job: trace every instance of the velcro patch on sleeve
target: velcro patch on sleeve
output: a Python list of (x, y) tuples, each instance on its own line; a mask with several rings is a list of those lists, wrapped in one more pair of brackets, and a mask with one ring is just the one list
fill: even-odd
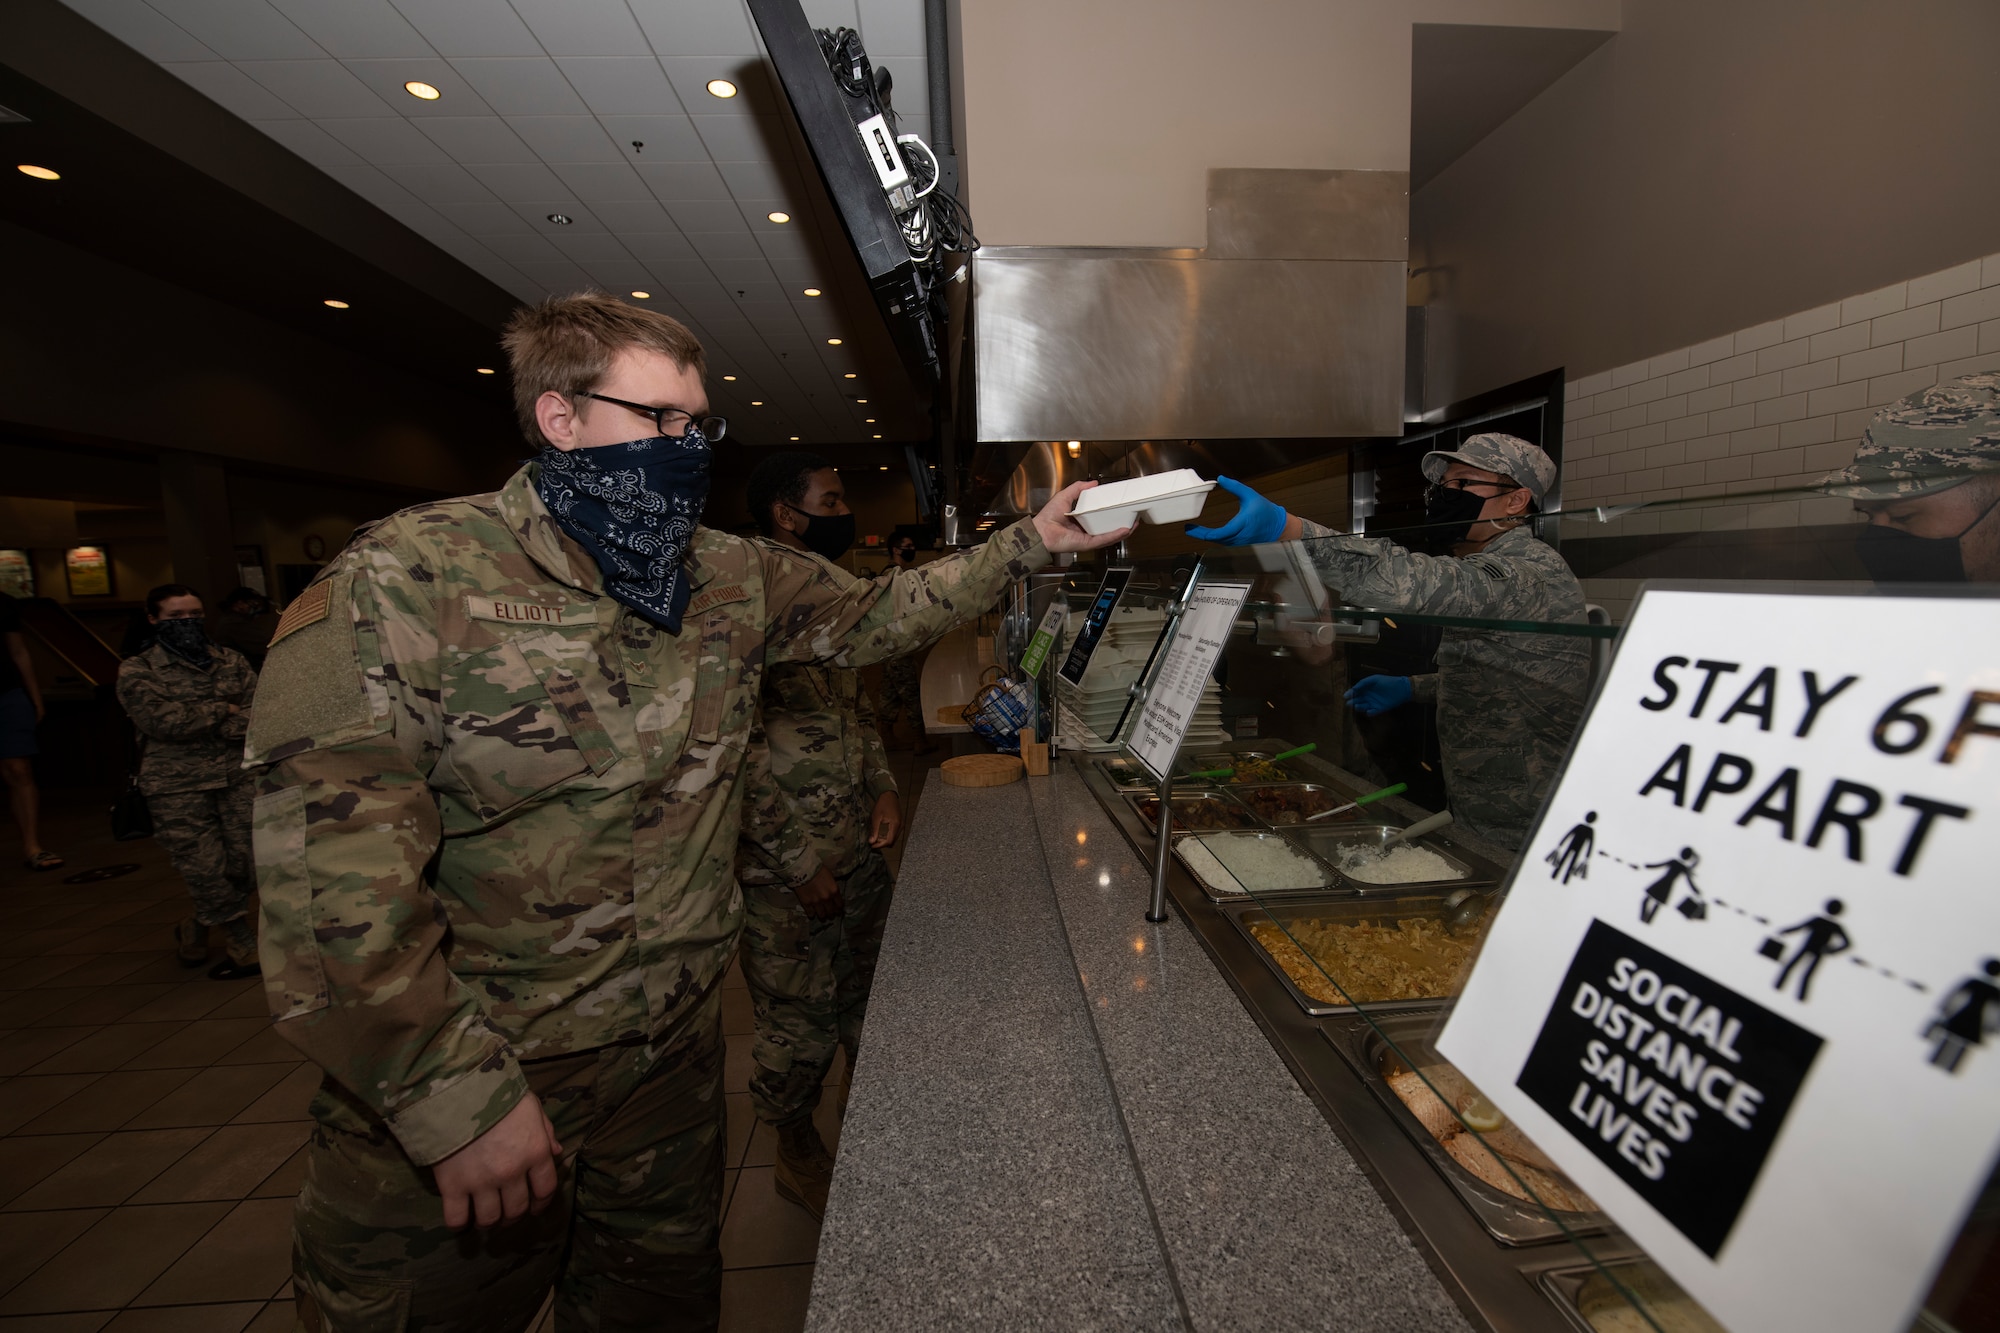
[(322, 620), (328, 615), (331, 580), (321, 580), (310, 587), (293, 600), (282, 615), (271, 641), (273, 646), (297, 631)]
[(278, 634), (260, 677), (246, 743), (246, 760), (252, 764), (271, 763), (307, 750), (369, 735), (386, 727), (386, 719), (378, 721), (372, 713), (349, 610), (352, 576), (344, 571), (314, 586), (320, 605), (317, 615)]
[(529, 626), (588, 625), (596, 623), (596, 613), (594, 607), (569, 603), (546, 603), (529, 599), (496, 598), (478, 595), (466, 595), (467, 614), (471, 619)]
[(749, 594), (742, 584), (725, 584), (702, 590), (691, 599), (686, 610), (687, 615), (698, 615), (718, 606), (749, 600)]

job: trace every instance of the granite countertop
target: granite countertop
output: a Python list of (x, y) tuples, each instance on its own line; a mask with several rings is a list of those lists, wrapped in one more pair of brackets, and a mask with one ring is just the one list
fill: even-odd
[(902, 867), (854, 1080), (807, 1322), (812, 1331), (989, 1328), (1462, 1330), (1466, 1319), (1182, 920), (1143, 921), (1151, 875), (1066, 762), (1050, 776), (985, 790), (933, 785), (925, 791)]

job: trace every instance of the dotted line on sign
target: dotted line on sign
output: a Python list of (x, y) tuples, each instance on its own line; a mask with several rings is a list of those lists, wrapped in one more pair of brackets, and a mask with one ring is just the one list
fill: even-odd
[(1739, 907), (1734, 906), (1719, 898), (1709, 898), (1709, 902), (1718, 907), (1722, 907), (1754, 921), (1760, 925), (1767, 927), (1771, 925), (1770, 919), (1756, 914)]
[(1627, 861), (1605, 850), (1599, 849), (1597, 855), (1611, 860), (1619, 864), (1632, 869), (1643, 869), (1648, 868), (1641, 863)]
[(1929, 994), (1928, 987), (1914, 979), (1900, 976), (1887, 968), (1871, 964), (1864, 959), (1850, 954), (1847, 959), (1851, 964), (1876, 972), (1881, 976), (1892, 981), (1899, 981), (1921, 994)]

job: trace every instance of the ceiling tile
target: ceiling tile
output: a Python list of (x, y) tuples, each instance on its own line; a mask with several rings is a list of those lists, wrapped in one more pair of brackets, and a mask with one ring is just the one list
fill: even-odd
[(436, 205), (438, 211), (473, 237), (483, 238), (498, 236), (534, 234), (534, 228), (507, 205), (496, 202), (471, 202), (467, 203), (441, 203)]
[(787, 163), (776, 163), (769, 161), (731, 161), (718, 164), (718, 169), (729, 187), (731, 194), (739, 200), (759, 200), (774, 201), (770, 207), (786, 207), (788, 211), (799, 212), (795, 206), (803, 195), (796, 174)]
[(733, 201), (708, 201), (677, 199), (662, 200), (678, 227), (685, 232), (736, 232), (745, 244), (738, 247), (738, 252), (725, 257), (755, 257), (759, 254), (744, 225), (742, 215)]
[(595, 261), (611, 261), (623, 263), (635, 268), (640, 267), (617, 238), (607, 233), (575, 233), (568, 227), (549, 238), (559, 251), (580, 263)]
[[(686, 261), (660, 261), (646, 258), (646, 267), (662, 288), (672, 293), (677, 301), (684, 301), (689, 294), (699, 295), (706, 294), (720, 298), (722, 294), (713, 274), (705, 264), (697, 259)], [(632, 242), (642, 238), (627, 237), (628, 246), (635, 254), (643, 256), (643, 247)], [(694, 256), (690, 246), (685, 253)]]
[(313, 122), (299, 119), (257, 121), (256, 127), (307, 161), (319, 166), (359, 163), (362, 159), (353, 150), (330, 135)]
[(782, 292), (772, 283), (764, 283), (760, 289), (750, 290), (747, 296), (739, 299), (739, 314), (761, 330), (779, 328), (789, 323), (793, 316), (789, 303), (782, 300)]
[(166, 69), (235, 115), (250, 120), (297, 119), (297, 111), (233, 65), (219, 61), (165, 64)]
[[(705, 164), (710, 161), (708, 151), (686, 115), (669, 115), (604, 117), (601, 123), (605, 131), (620, 149), (622, 156), (636, 163), (651, 162), (693, 162)], [(644, 146), (636, 149), (630, 146), (635, 140)]]
[(315, 119), (395, 115), (396, 110), (336, 61), (325, 57), (317, 60), (241, 61), (236, 66), (303, 115)]
[(650, 53), (647, 41), (624, 0), (513, 0), (513, 7), (538, 38), (543, 48), (553, 55), (617, 55)]
[[(492, 109), (461, 74), (440, 57), (432, 56), (420, 58), (387, 58), (355, 59), (342, 62), (347, 69), (399, 114), (415, 119), (459, 117), (492, 113)], [(410, 95), (405, 85), (412, 80), (432, 84), (442, 95), (432, 101)]]
[(656, 54), (754, 56), (759, 50), (743, 0), (629, 0), (630, 7)]
[(244, 60), (322, 57), (327, 54), (313, 40), (264, 0), (152, 0), (154, 8), (227, 60)]
[[(814, 259), (771, 256), (766, 246), (766, 253), (773, 269), (781, 281), (797, 290), (810, 285), (824, 290), (830, 285), (823, 277), (822, 267)], [(823, 298), (802, 298), (807, 299), (827, 299)]]
[(220, 56), (181, 27), (141, 0), (66, 0), (68, 7), (147, 57), (158, 62), (217, 60)]
[(760, 235), (802, 236), (811, 224), (800, 220), (774, 221), (770, 215), (774, 212), (793, 220), (792, 209), (796, 206), (790, 201), (782, 199), (738, 199), (737, 203), (742, 210), (752, 231)]
[(715, 161), (766, 161), (789, 151), (782, 130), (777, 122), (757, 118), (696, 115), (691, 118)]
[(650, 189), (631, 168), (621, 163), (597, 164), (557, 164), (552, 168), (577, 198), (593, 203), (599, 200), (630, 201), (652, 201), (654, 197)]
[(527, 200), (566, 199), (570, 192), (549, 167), (538, 163), (516, 164), (468, 164), (466, 168), (502, 200), (511, 203)]
[[(778, 94), (760, 57), (743, 57), (735, 59), (669, 54), (661, 56), (661, 65), (689, 114), (723, 116), (737, 118), (781, 115)], [(708, 92), (708, 82), (721, 77), (737, 85), (737, 95), (721, 99)]]
[(891, 55), (925, 55), (926, 39), (922, 0), (858, 0), (859, 28), (866, 49), (872, 58)]
[(651, 199), (628, 201), (597, 199), (589, 199), (590, 207), (611, 230), (622, 237), (632, 234), (649, 235), (674, 231), (673, 223), (659, 203)]
[(631, 56), (574, 56), (557, 58), (556, 64), (591, 111), (601, 116), (683, 115), (684, 108), (655, 58), (650, 55)]
[(659, 199), (669, 202), (688, 200), (727, 200), (730, 196), (724, 180), (715, 167), (706, 161), (681, 163), (637, 163), (634, 168)]
[[(928, 114), (926, 61), (920, 56), (889, 56), (875, 59), (871, 53), (872, 63), (879, 69), (888, 69), (892, 76), (891, 103), (901, 118)], [(906, 128), (904, 132), (915, 132)]]
[(808, 23), (815, 28), (829, 28), (838, 27), (859, 28), (855, 0), (802, 0), (802, 8)]
[(766, 227), (755, 234), (765, 256), (772, 259), (812, 260), (819, 254), (813, 231), (791, 227)]
[(526, 164), (538, 161), (535, 154), (501, 118), (490, 116), (427, 117), (414, 122), (421, 132), (438, 144), (455, 160), (463, 164)]
[(746, 232), (688, 232), (689, 239), (703, 258), (709, 260), (742, 259), (758, 258), (760, 254), (754, 239)]
[(644, 267), (633, 263), (628, 260), (588, 261), (583, 265), (592, 278), (607, 290), (625, 296), (634, 291), (644, 290), (649, 293), (648, 299), (630, 298), (641, 304), (642, 308), (653, 309), (652, 292), (652, 279)]
[(583, 114), (587, 108), (554, 62), (545, 58), (501, 58), (455, 59), (452, 64), (496, 112), (508, 116)]
[(637, 259), (652, 265), (686, 263), (700, 263), (699, 256), (679, 231), (662, 231), (648, 232), (620, 232), (621, 238)]
[(571, 292), (589, 289), (594, 285), (585, 270), (570, 261), (560, 260), (549, 262), (525, 262), (515, 265), (528, 277), (550, 292)]
[(526, 55), (541, 55), (542, 47), (505, 0), (393, 0), (397, 8), (440, 54), (448, 58)]
[(450, 204), (489, 204), (496, 208), (503, 208), (485, 185), (461, 167), (448, 164), (384, 166), (384, 173), (407, 189), (417, 198), (432, 206)]
[(516, 267), (532, 262), (550, 262), (563, 259), (561, 252), (545, 237), (537, 235), (496, 235), (482, 236), (482, 244)]
[[(709, 260), (709, 266), (731, 295), (741, 302), (758, 302), (774, 307), (778, 304), (785, 304), (785, 290), (761, 260)], [(749, 316), (753, 313), (747, 309), (743, 312)]]
[(508, 118), (508, 123), (545, 163), (616, 162), (625, 159), (594, 116), (531, 116)]
[(326, 51), (337, 58), (418, 57), (435, 55), (429, 43), (385, 0), (270, 0), (271, 4)]
[(316, 122), (325, 130), (360, 155), (365, 161), (378, 165), (441, 163), (450, 161), (445, 152), (407, 121), (395, 115), (356, 119), (324, 119)]

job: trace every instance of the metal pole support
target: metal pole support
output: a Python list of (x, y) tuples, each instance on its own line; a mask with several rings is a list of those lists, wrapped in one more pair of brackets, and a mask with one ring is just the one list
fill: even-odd
[(1158, 787), (1157, 845), (1152, 894), (1146, 917), (1148, 921), (1159, 923), (1167, 920), (1166, 901), (1166, 882), (1171, 853), (1172, 826), (1171, 811), (1172, 779), (1170, 764)]

